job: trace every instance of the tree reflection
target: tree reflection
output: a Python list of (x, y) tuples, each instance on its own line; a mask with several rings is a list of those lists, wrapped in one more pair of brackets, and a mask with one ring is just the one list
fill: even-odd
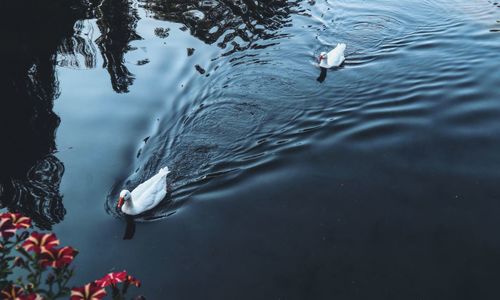
[[(0, 9), (5, 13), (0, 20), (0, 32), (4, 47), (0, 47), (0, 53), (4, 59), (0, 74), (7, 79), (2, 81), (2, 99), (0, 103), (0, 135), (2, 142), (0, 149), (0, 205), (12, 211), (18, 211), (32, 218), (38, 226), (48, 229), (63, 219), (65, 212), (59, 187), (65, 166), (52, 154), (56, 151), (55, 138), (60, 119), (53, 111), (53, 102), (59, 94), (59, 86), (56, 74), (56, 66), (76, 68), (95, 68), (97, 51), (101, 53), (114, 90), (119, 93), (127, 93), (134, 80), (134, 76), (125, 65), (124, 55), (132, 49), (130, 43), (141, 38), (136, 32), (139, 16), (131, 0), (24, 0), (20, 1), (0, 1)], [(296, 2), (283, 0), (269, 1), (241, 0), (168, 1), (162, 0), (152, 0), (141, 2), (156, 18), (183, 23), (194, 36), (209, 44), (215, 44), (224, 49), (229, 48), (226, 54), (243, 49), (265, 47), (259, 42), (279, 37), (279, 29), (289, 24), (291, 11)], [(94, 28), (90, 23), (94, 18), (101, 35), (96, 40), (93, 35)], [(157, 36), (168, 37), (168, 30), (158, 31)]]
[(54, 155), (49, 155), (37, 161), (33, 167), (28, 172), (25, 178), (12, 178), (3, 182), (0, 198), (3, 206), (7, 206), (10, 211), (18, 211), (27, 216), (32, 218), (38, 227), (46, 229), (50, 229), (52, 225), (62, 221), (66, 212), (63, 203), (59, 188), (64, 170), (63, 164)]
[[(271, 1), (243, 0), (206, 0), (202, 1), (186, 0), (175, 0), (171, 1), (157, 0), (142, 0), (143, 4), (146, 9), (152, 12), (155, 18), (181, 23), (188, 27), (191, 34), (208, 44), (215, 44), (224, 49), (229, 48), (225, 55), (248, 48), (259, 48), (272, 45), (269, 40), (280, 37), (279, 29), (290, 24), (290, 14), (297, 5), (296, 1), (279, 0)], [(261, 42), (268, 40), (267, 44)]]
[(94, 28), (88, 20), (79, 20), (75, 22), (74, 33), (71, 37), (65, 38), (59, 46), (57, 52), (58, 58), (57, 65), (63, 67), (76, 68), (80, 69), (85, 68), (90, 69), (96, 67), (96, 55), (97, 51), (92, 40), (94, 32)]
[(55, 134), (61, 120), (52, 110), (54, 101), (59, 91), (55, 70), (58, 48), (65, 39), (72, 36), (76, 19), (83, 17), (84, 9), (78, 9), (79, 3), (75, 1), (67, 1), (55, 0), (51, 2), (33, 0), (23, 1), (1, 1), (0, 8), (9, 14), (4, 14), (0, 22), (0, 32), (5, 46), (0, 51), (4, 61), (0, 72), (6, 80), (2, 80), (2, 101), (0, 101), (0, 134), (2, 141), (0, 156), (0, 204), (12, 211), (18, 211), (32, 218), (38, 226), (46, 229), (63, 219), (65, 211), (59, 191), (59, 185), (64, 168), (61, 162), (51, 155), (56, 149)]
[(128, 92), (129, 86), (133, 84), (134, 76), (124, 64), (124, 57), (125, 53), (132, 49), (130, 42), (141, 39), (135, 30), (139, 19), (136, 9), (132, 8), (130, 0), (105, 0), (97, 6), (96, 13), (98, 19), (97, 24), (101, 32), (101, 36), (96, 40), (104, 61), (104, 66), (108, 71), (111, 78), (112, 87), (116, 92), (121, 93)]

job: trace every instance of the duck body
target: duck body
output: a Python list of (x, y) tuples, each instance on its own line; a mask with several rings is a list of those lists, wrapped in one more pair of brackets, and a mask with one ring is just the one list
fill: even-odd
[(320, 55), (319, 60), (319, 65), (320, 67), (328, 69), (334, 67), (338, 67), (345, 61), (345, 57), (344, 55), (346, 47), (346, 44), (342, 43), (339, 43), (334, 49), (327, 53), (323, 51)]
[(118, 204), (118, 208), (124, 213), (128, 215), (138, 215), (157, 206), (165, 197), (167, 193), (167, 186), (166, 177), (170, 172), (167, 166), (161, 169), (157, 174), (139, 185), (131, 192), (124, 190), (120, 193), (120, 198)]

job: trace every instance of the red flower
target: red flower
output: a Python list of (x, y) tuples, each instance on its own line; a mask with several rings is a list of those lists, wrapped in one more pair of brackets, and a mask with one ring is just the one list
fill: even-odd
[(20, 229), (25, 228), (23, 229), (30, 228), (31, 226), (31, 219), (22, 215), (18, 213), (4, 213), (0, 215), (1, 220), (2, 219), (8, 219), (12, 221), (12, 223), (16, 229)]
[(98, 280), (95, 281), (96, 284), (101, 287), (106, 287), (110, 285), (115, 286), (119, 283), (126, 282), (127, 284), (131, 284), (137, 286), (135, 287), (140, 287), (141, 283), (141, 282), (132, 276), (128, 275), (126, 271), (121, 271), (123, 272), (117, 272), (109, 273), (102, 278)]
[(61, 268), (65, 266), (70, 264), (78, 253), (74, 248), (66, 246), (62, 248), (58, 249), (57, 248), (47, 249), (42, 252), (38, 261), (41, 266), (44, 267), (50, 266), (54, 268)]
[(12, 299), (13, 300), (15, 299), (16, 300), (20, 297), (23, 296), (23, 290), (21, 287), (17, 287), (17, 286), (12, 285), (3, 289), (0, 293), (0, 294), (2, 297), (2, 299), (8, 300)]
[(119, 272), (109, 273), (102, 278), (95, 281), (96, 284), (100, 287), (105, 287), (111, 285), (115, 286), (118, 283), (125, 282), (128, 276), (126, 271), (121, 271), (123, 272)]
[(30, 295), (22, 296), (16, 299), (17, 300), (43, 300), (43, 298), (38, 294), (28, 294)]
[(27, 251), (33, 251), (36, 253), (40, 253), (46, 250), (49, 250), (60, 244), (59, 243), (59, 239), (58, 241), (56, 235), (52, 233), (42, 234), (34, 231), (22, 245), (23, 249)]
[(40, 300), (44, 299), (39, 295), (37, 294), (33, 294), (25, 295), (22, 288), (21, 287), (13, 286), (9, 286), (0, 292), (0, 294), (4, 300)]
[(6, 239), (7, 239), (13, 236), (16, 232), (16, 228), (13, 224), (11, 220), (6, 218), (0, 218), (0, 236)]
[(99, 300), (103, 298), (106, 294), (106, 292), (104, 288), (98, 286), (98, 285), (94, 283), (90, 283), (88, 284), (87, 284), (83, 287), (77, 288), (73, 288), (71, 292), (71, 300)]

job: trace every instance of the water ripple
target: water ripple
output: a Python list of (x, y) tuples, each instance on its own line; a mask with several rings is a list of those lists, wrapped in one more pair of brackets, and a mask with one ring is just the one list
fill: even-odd
[[(237, 11), (225, 2), (220, 2), (221, 7), (235, 14), (229, 23), (239, 21), (240, 32), (231, 25), (224, 30), (214, 29), (209, 9), (204, 10), (194, 4), (201, 13), (195, 21), (184, 20), (181, 14), (168, 14), (155, 17), (182, 22), (189, 27), (192, 35), (209, 43), (227, 39), (241, 46), (237, 52), (224, 52), (210, 72), (210, 77), (174, 111), (165, 112), (157, 130), (144, 145), (137, 161), (136, 172), (117, 184), (108, 197), (107, 208), (113, 215), (117, 191), (123, 186), (132, 188), (156, 172), (158, 168), (167, 165), (173, 170), (169, 180), (169, 199), (159, 208), (140, 217), (144, 220), (161, 218), (182, 207), (192, 194), (217, 188), (221, 190), (244, 179), (281, 166), (285, 156), (304, 152), (313, 145), (329, 141), (368, 151), (393, 145), (404, 145), (417, 138), (422, 138), (431, 127), (436, 135), (469, 137), (485, 126), (491, 125), (498, 113), (496, 105), (490, 103), (488, 95), (476, 91), (485, 90), (497, 80), (488, 75), (481, 81), (475, 76), (482, 67), (485, 73), (495, 71), (489, 62), (496, 57), (495, 42), (490, 33), (481, 27), (473, 28), (461, 18), (462, 10), (450, 13), (451, 2), (420, 1), (412, 11), (402, 4), (391, 2), (376, 6), (346, 1), (319, 1), (312, 3), (302, 3), (297, 7), (278, 6), (276, 18), (265, 21), (259, 17), (242, 18), (247, 12)], [(329, 72), (323, 85), (315, 81), (318, 74), (315, 58), (319, 52), (330, 48), (340, 41), (348, 43), (346, 64), (341, 68)], [(259, 41), (266, 40), (256, 28), (262, 28), (273, 40), (263, 49)], [(169, 8), (172, 12), (196, 9), (183, 5)], [(258, 6), (253, 13), (271, 11)], [(169, 10), (155, 8), (156, 13)]]

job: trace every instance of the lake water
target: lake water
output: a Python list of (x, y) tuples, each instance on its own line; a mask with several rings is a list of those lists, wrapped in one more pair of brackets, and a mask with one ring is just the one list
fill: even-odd
[[(33, 7), (8, 7), (15, 14), (2, 25), (4, 69), (10, 91), (2, 107), (3, 147), (0, 195), (3, 205), (32, 216), (42, 228), (52, 227), (64, 244), (79, 248), (75, 284), (86, 283), (112, 270), (126, 269), (144, 282), (139, 292), (152, 299), (498, 299), (500, 274), (500, 30), (500, 4), (485, 0), (388, 1), (337, 0), (295, 1), (146, 1), (106, 0), (87, 3), (86, 10), (74, 8), (73, 14), (52, 12), (40, 16)], [(133, 240), (122, 240), (125, 222), (116, 209), (117, 193), (124, 187), (133, 188), (165, 166), (170, 168), (168, 197), (159, 207), (139, 217)], [(347, 43), (346, 63), (318, 82), (317, 56), (340, 42)]]

